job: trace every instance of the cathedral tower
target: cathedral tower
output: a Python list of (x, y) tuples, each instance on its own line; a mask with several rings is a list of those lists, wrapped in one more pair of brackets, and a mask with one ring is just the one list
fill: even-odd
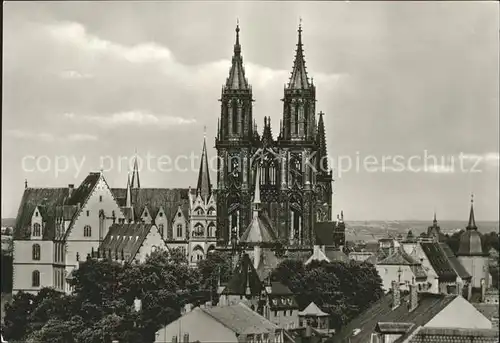
[(236, 39), (230, 72), (225, 84), (222, 89), (221, 101), (221, 114), (216, 141), (216, 147), (218, 155), (217, 194), (217, 237), (220, 244), (228, 243), (230, 237), (229, 232), (234, 229), (240, 236), (242, 229), (248, 225), (250, 217), (250, 205), (251, 197), (249, 191), (251, 182), (250, 167), (250, 159), (254, 142), (256, 138), (255, 127), (252, 116), (252, 90), (245, 76), (239, 36), (240, 29), (237, 24), (236, 31)]

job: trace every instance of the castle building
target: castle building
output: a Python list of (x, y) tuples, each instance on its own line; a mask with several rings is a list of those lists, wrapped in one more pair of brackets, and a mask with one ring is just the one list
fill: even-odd
[(332, 173), (328, 166), (323, 112), (316, 120), (316, 90), (312, 80), (307, 77), (302, 40), (302, 30), (299, 26), (297, 48), (291, 76), (284, 89), (283, 112), (278, 136), (275, 140), (271, 131), (270, 117), (265, 117), (262, 137), (257, 131), (257, 126), (253, 118), (252, 105), (253, 101), (252, 88), (245, 75), (239, 35), (240, 30), (237, 25), (232, 65), (221, 95), (221, 113), (215, 145), (219, 159), (217, 179), (217, 246), (229, 246), (232, 232), (235, 228), (238, 240), (252, 219), (251, 200), (253, 196), (251, 186), (256, 178), (256, 171), (261, 170), (260, 193), (262, 204), (262, 210), (266, 212), (270, 222), (275, 229), (277, 238), (287, 245), (312, 247), (315, 238), (314, 229), (315, 223), (319, 221), (330, 221), (332, 208)]

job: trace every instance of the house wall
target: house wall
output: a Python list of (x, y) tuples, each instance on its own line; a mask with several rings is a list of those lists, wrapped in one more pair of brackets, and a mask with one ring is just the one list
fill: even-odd
[(412, 281), (414, 275), (412, 271), (409, 266), (405, 265), (376, 265), (376, 268), (382, 280), (382, 287), (384, 291), (390, 290), (392, 281), (398, 281), (399, 275), (399, 270), (401, 267), (401, 281), (400, 290), (409, 290), (408, 286)]
[(431, 286), (426, 291), (432, 293), (440, 293), (439, 283), (435, 281), (438, 277), (436, 272), (432, 266), (428, 258), (422, 249), (419, 242), (415, 243), (412, 242), (408, 243), (406, 242), (402, 244), (404, 251), (421, 263), (427, 275), (427, 281)]
[(234, 343), (238, 342), (238, 338), (234, 332), (205, 313), (199, 308), (195, 308), (195, 309), (161, 329), (157, 332), (155, 342), (160, 343), (171, 342), (173, 336), (177, 336), (177, 342), (182, 343), (184, 334), (189, 333), (189, 342), (195, 342), (195, 341), (211, 343), (215, 342), (226, 343)]
[(446, 327), (453, 328), (476, 329), (474, 328), (483, 329), (491, 329), (492, 325), (491, 321), (478, 311), (474, 306), (461, 296), (457, 296), (451, 303), (426, 324), (423, 326), (430, 327)]
[(298, 310), (285, 310), (275, 311), (269, 310), (269, 316), (268, 320), (280, 327), (280, 328), (287, 329), (295, 328), (299, 326)]
[[(51, 287), (53, 284), (53, 248), (54, 244), (52, 241), (32, 240), (14, 240), (13, 259), (13, 292), (14, 294), (21, 290), (27, 292), (35, 292), (44, 287)], [(36, 270), (40, 271), (40, 287), (32, 287), (32, 273)], [(34, 244), (40, 244), (40, 260), (36, 261), (32, 259), (32, 248)]]
[[(66, 238), (66, 245), (65, 264), (71, 271), (77, 263), (76, 256), (78, 251), (81, 261), (85, 260), (87, 254), (91, 252), (93, 247), (96, 252), (100, 242), (100, 239), (104, 239), (109, 229), (113, 223), (111, 219), (105, 219), (104, 231), (100, 238), (99, 227), (100, 220), (99, 215), (100, 210), (104, 211), (106, 217), (111, 217), (114, 210), (117, 224), (118, 220), (124, 217), (111, 191), (102, 176), (101, 176), (87, 202), (80, 205), (82, 206)], [(91, 237), (84, 237), (84, 228), (87, 224), (91, 227)], [(102, 195), (102, 201), (99, 200)]]
[(471, 281), (472, 287), (477, 288), (481, 288), (481, 279), (485, 279), (487, 287), (489, 284), (489, 280), (488, 260), (486, 257), (478, 256), (459, 256), (458, 260), (472, 277)]
[(135, 258), (140, 262), (144, 262), (147, 256), (151, 254), (153, 250), (158, 249), (163, 250), (167, 249), (166, 245), (161, 236), (156, 226), (152, 226), (151, 230), (146, 237)]

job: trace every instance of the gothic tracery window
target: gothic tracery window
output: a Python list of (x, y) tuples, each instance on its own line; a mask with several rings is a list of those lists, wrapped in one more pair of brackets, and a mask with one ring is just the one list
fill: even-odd
[(35, 223), (33, 226), (32, 235), (35, 237), (40, 237), (41, 235), (41, 225), (39, 223)]
[(35, 260), (40, 260), (41, 258), (41, 249), (39, 244), (34, 244), (32, 247), (32, 259)]
[(39, 287), (40, 285), (40, 272), (38, 270), (34, 270), (32, 273), (32, 287)]

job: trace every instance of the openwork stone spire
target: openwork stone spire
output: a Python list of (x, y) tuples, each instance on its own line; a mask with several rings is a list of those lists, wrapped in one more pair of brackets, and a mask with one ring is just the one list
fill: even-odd
[(201, 195), (202, 198), (206, 201), (209, 197), (211, 193), (211, 186), (209, 169), (207, 152), (206, 143), (206, 132), (205, 134), (203, 144), (201, 160), (200, 165), (198, 181), (197, 186), (197, 194)]
[(304, 54), (302, 40), (302, 26), (300, 22), (298, 30), (298, 40), (296, 52), (294, 61), (293, 68), (289, 82), (287, 88), (290, 89), (309, 89), (311, 85), (308, 79), (306, 70)]
[(239, 40), (239, 33), (240, 31), (239, 24), (237, 24), (236, 29), (236, 41), (234, 47), (234, 54), (232, 58), (232, 65), (230, 71), (229, 76), (226, 82), (226, 88), (233, 90), (245, 90), (249, 89), (248, 81), (246, 80), (245, 75), (243, 64), (243, 59), (241, 55), (241, 46)]

